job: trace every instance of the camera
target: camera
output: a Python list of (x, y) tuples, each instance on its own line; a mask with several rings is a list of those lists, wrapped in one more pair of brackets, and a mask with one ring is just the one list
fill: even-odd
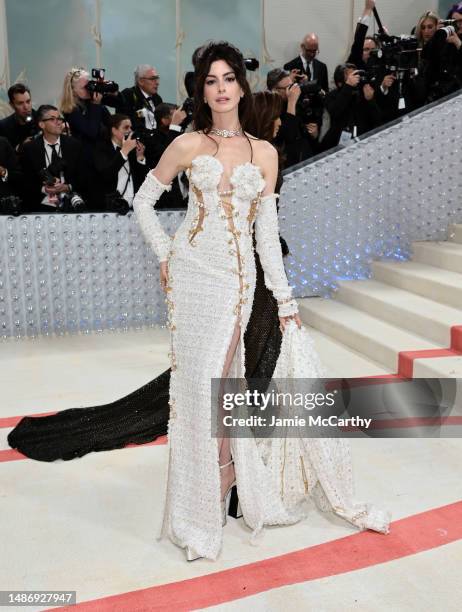
[(19, 216), (21, 213), (22, 201), (19, 197), (15, 196), (5, 196), (0, 198), (0, 215), (6, 215)]
[(118, 92), (119, 86), (116, 82), (105, 79), (105, 69), (101, 68), (99, 69), (93, 68), (91, 73), (92, 77), (92, 81), (90, 79), (85, 87), (91, 94), (95, 93), (104, 95), (107, 94), (112, 94)]
[(325, 96), (320, 85), (317, 80), (301, 82), (299, 85), (301, 93), (297, 103), (297, 115), (302, 119), (303, 123), (321, 123), (324, 109), (324, 100)]
[(56, 181), (56, 178), (60, 177), (62, 172), (64, 172), (66, 165), (62, 158), (58, 158), (47, 167), (47, 168), (40, 170), (39, 174), (40, 178), (45, 185), (50, 187), (54, 185)]
[(71, 192), (59, 194), (59, 198), (57, 206), (57, 209), (62, 212), (80, 212), (85, 210), (85, 203), (83, 199), (77, 192), (71, 191)]
[(118, 191), (116, 191), (105, 195), (105, 201), (106, 211), (111, 212), (117, 213), (121, 215), (125, 215), (129, 212), (130, 208), (128, 202), (122, 197)]
[(458, 31), (458, 25), (457, 20), (450, 19), (439, 22), (444, 27), (438, 28), (434, 36), (440, 37), (444, 37), (446, 40), (450, 36), (456, 34)]
[(242, 61), (244, 61), (245, 68), (250, 71), (254, 71), (258, 69), (259, 67), (259, 61), (255, 58), (246, 58)]
[(377, 49), (371, 51), (368, 67), (377, 71), (380, 67), (389, 73), (394, 72), (406, 72), (410, 73), (418, 68), (419, 60), (419, 44), (417, 38), (413, 36), (404, 35), (400, 36), (394, 36), (386, 34), (380, 34), (376, 37), (379, 45)]

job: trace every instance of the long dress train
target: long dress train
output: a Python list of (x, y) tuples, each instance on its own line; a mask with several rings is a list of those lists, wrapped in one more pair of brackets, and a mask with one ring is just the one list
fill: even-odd
[[(153, 207), (160, 196), (169, 186), (163, 185), (150, 173), (135, 198), (134, 207), (143, 233), (161, 261), (168, 261), (169, 279), (169, 325), (171, 336), (170, 418), (168, 428), (168, 463), (162, 532), (180, 547), (190, 547), (200, 556), (216, 560), (222, 545), (222, 523), (217, 439), (212, 436), (212, 416), (211, 379), (220, 379), (225, 359), (236, 325), (241, 329), (229, 376), (243, 379), (245, 372), (245, 346), (243, 339), (248, 325), (256, 281), (252, 237), (255, 224), (256, 248), (263, 268), (265, 283), (277, 300), (280, 317), (292, 314), (297, 310), (285, 273), (279, 246), (276, 200), (274, 193), (262, 198), (265, 183), (258, 166), (248, 163), (236, 166), (228, 180), (233, 187), (230, 206), (226, 206), (218, 190), (225, 170), (219, 160), (209, 155), (195, 157), (188, 171), (190, 184), (189, 205), (184, 221), (172, 239), (163, 231)], [(278, 457), (281, 453), (281, 442), (276, 439), (266, 451), (253, 438), (232, 438), (231, 449), (235, 465), (237, 486), (245, 523), (251, 528), (254, 538), (265, 525), (292, 524), (306, 515), (300, 499), (283, 499), (277, 485)], [(349, 449), (345, 441), (323, 439), (319, 444), (301, 440), (288, 444), (294, 452), (305, 458), (310, 480), (316, 488), (315, 501), (359, 527), (388, 533), (389, 514), (371, 506), (355, 501), (352, 494)], [(306, 330), (299, 330), (300, 335), (289, 325), (290, 333), (284, 334), (283, 347), (276, 366), (279, 376), (293, 376), (294, 369), (286, 364), (295, 358), (300, 377), (321, 377), (314, 351), (304, 349), (303, 341), (309, 339)]]

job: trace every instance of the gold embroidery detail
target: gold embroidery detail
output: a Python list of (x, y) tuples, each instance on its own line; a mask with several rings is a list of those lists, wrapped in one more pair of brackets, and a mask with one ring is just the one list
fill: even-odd
[[(229, 249), (229, 254), (237, 256), (237, 270), (233, 269), (233, 272), (239, 276), (239, 299), (234, 308), (234, 314), (241, 318), (242, 305), (248, 302), (248, 298), (244, 296), (244, 292), (249, 285), (243, 281), (245, 275), (244, 268), (244, 259), (240, 251), (239, 237), (241, 236), (241, 232), (236, 227), (233, 219), (239, 216), (239, 212), (236, 211), (232, 201), (228, 201), (219, 196), (219, 202), (224, 213), (223, 218), (227, 219), (228, 223), (228, 231), (232, 234), (233, 238), (228, 241), (230, 245), (234, 243), (235, 249)], [(232, 191), (228, 192), (222, 192), (232, 196)]]
[(257, 196), (251, 202), (249, 213), (247, 217), (248, 223), (248, 228), (249, 234), (251, 233), (252, 225), (253, 222), (256, 216), (258, 206), (261, 200), (261, 196), (262, 192), (258, 192)]
[(204, 200), (202, 191), (195, 185), (192, 182), (191, 187), (195, 195), (197, 203), (197, 213), (193, 221), (193, 227), (189, 231), (189, 241), (192, 246), (196, 246), (195, 238), (199, 232), (203, 231), (203, 223), (205, 216), (208, 216), (208, 212), (205, 208)]
[(307, 494), (309, 490), (309, 486), (305, 468), (304, 461), (302, 456), (300, 456), (301, 466), (302, 477), (303, 479), (305, 490), (305, 494)]

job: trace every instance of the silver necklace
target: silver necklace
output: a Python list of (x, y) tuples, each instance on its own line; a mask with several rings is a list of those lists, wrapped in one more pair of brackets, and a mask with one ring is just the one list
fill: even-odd
[(229, 130), (225, 129), (211, 128), (210, 133), (211, 133), (224, 138), (229, 138), (242, 135), (242, 132), (240, 128), (236, 130)]

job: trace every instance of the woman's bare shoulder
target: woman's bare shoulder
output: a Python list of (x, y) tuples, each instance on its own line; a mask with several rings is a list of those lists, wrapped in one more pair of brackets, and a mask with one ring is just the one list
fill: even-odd
[(269, 142), (265, 140), (256, 139), (251, 141), (254, 152), (254, 157), (257, 164), (263, 168), (277, 164), (278, 158), (278, 153), (275, 147)]

